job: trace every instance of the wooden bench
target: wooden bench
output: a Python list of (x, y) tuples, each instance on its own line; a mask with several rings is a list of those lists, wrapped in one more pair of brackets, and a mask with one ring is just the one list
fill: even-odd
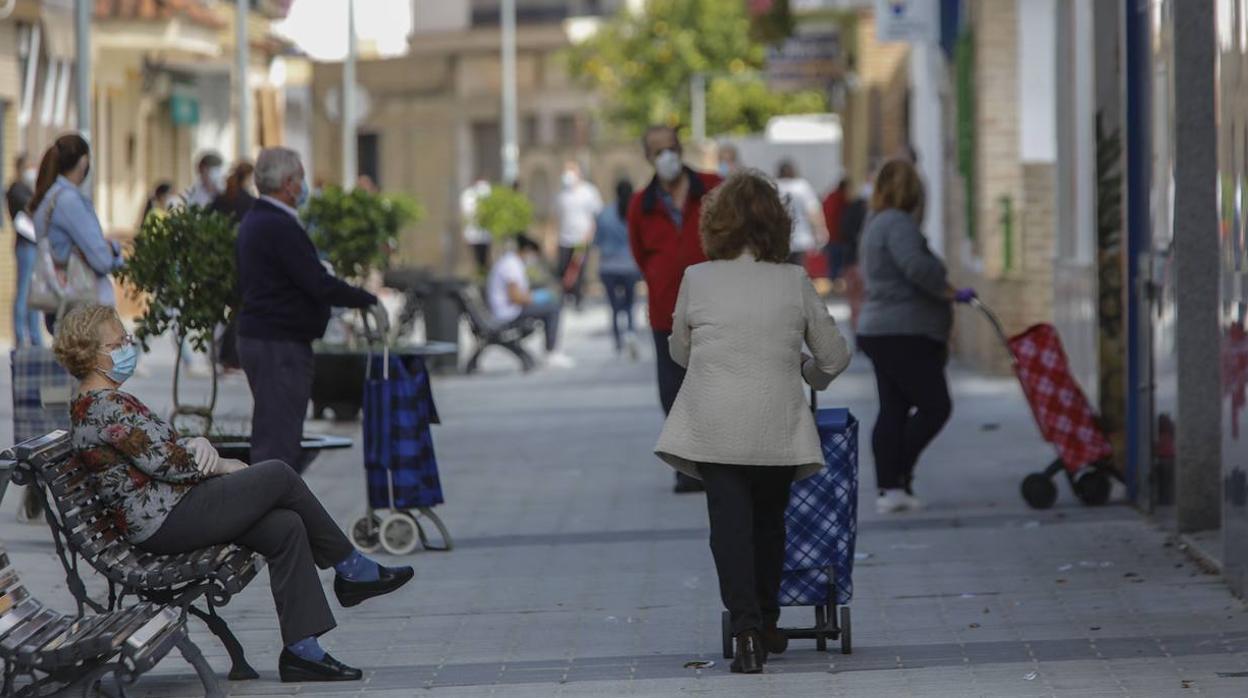
[[(18, 444), (1, 456), (17, 463), (13, 481), (34, 487), (52, 533), (56, 551), (65, 570), (68, 588), (76, 600), (80, 617), (87, 607), (98, 613), (121, 609), (127, 596), (141, 601), (171, 606), (201, 619), (223, 644), (231, 659), (230, 680), (255, 679), (260, 675), (247, 663), (243, 648), (217, 611), (254, 579), (264, 563), (263, 557), (235, 545), (222, 545), (177, 555), (157, 555), (137, 549), (120, 533), (83, 473), (73, 465), (69, 433), (60, 430)], [(79, 571), (79, 559), (84, 560), (108, 581), (108, 601), (102, 603), (89, 596)]]
[(67, 695), (79, 691), (83, 697), (92, 695), (101, 680), (111, 675), (119, 687), (131, 684), (161, 661), (176, 646), (199, 675), (207, 696), (214, 698), (224, 695), (211, 669), (196, 646), (188, 638), (182, 616), (171, 608), (149, 603), (141, 603), (111, 612), (74, 618), (52, 610), (37, 599), (23, 586), (3, 549), (0, 545), (0, 659), (4, 663), (3, 696)]
[(457, 290), (459, 300), (468, 319), (475, 341), (475, 346), (465, 367), (465, 373), (472, 373), (477, 370), (481, 356), (490, 346), (499, 346), (511, 352), (520, 360), (524, 371), (532, 370), (537, 365), (531, 354), (520, 343), (537, 329), (537, 320), (527, 319), (514, 322), (502, 323), (495, 318), (484, 301), (478, 287), (469, 285)]

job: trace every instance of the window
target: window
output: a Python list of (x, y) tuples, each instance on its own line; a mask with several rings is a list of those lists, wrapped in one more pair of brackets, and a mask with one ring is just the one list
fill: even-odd
[(376, 187), (380, 188), (382, 184), (380, 176), (380, 162), (379, 135), (374, 133), (360, 133), (357, 138), (357, 164), (359, 177), (368, 177)]
[(522, 147), (542, 145), (540, 136), (539, 121), (537, 115), (527, 115), (523, 118), (520, 139)]
[(561, 147), (566, 147), (578, 144), (577, 131), (577, 120), (575, 115), (571, 114), (561, 114), (556, 117), (555, 126), (555, 134), (556, 144)]
[(483, 176), (487, 181), (496, 182), (501, 180), (501, 136), (498, 121), (481, 121), (472, 124), (473, 176)]

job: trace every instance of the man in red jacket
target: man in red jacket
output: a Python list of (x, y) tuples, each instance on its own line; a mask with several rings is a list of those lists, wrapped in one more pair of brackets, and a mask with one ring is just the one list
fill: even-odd
[[(698, 230), (703, 196), (722, 181), (717, 175), (697, 172), (683, 164), (681, 146), (675, 129), (667, 126), (652, 126), (646, 131), (642, 142), (646, 158), (655, 168), (656, 174), (647, 187), (634, 195), (630, 202), (627, 217), (630, 247), (647, 284), (650, 322), (654, 335), (660, 401), (665, 414), (671, 411), (686, 371), (672, 360), (668, 348), (676, 300), (686, 267), (705, 261)], [(678, 493), (702, 491), (700, 481), (678, 473), (675, 488)]]

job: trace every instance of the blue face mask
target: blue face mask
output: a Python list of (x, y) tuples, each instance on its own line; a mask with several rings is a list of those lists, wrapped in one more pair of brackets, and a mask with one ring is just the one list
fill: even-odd
[(137, 348), (132, 344), (127, 344), (110, 351), (108, 354), (113, 363), (113, 368), (106, 371), (99, 369), (103, 374), (116, 383), (121, 384), (133, 376), (137, 366), (138, 358)]
[(302, 209), (306, 204), (310, 196), (310, 190), (307, 181), (304, 179), (301, 183), (301, 190), (296, 200), (295, 209)]

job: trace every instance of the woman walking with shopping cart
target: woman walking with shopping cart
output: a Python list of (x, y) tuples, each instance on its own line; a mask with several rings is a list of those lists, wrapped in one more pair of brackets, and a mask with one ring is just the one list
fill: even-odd
[(860, 242), (860, 265), (865, 279), (866, 297), (858, 323), (856, 340), (859, 348), (871, 359), (877, 380), (880, 408), (871, 439), (879, 492), (876, 508), (881, 514), (920, 509), (921, 505), (913, 492), (914, 470), (920, 454), (949, 420), (952, 406), (945, 374), (952, 317), (952, 302), (968, 303), (976, 297), (973, 289), (954, 290), (948, 283), (945, 264), (932, 253), (920, 228), (923, 215), (924, 193), (922, 182), (911, 162), (896, 160), (884, 164), (877, 176), (870, 205), (872, 213)]
[[(755, 170), (737, 173), (707, 196), (699, 230), (708, 261), (686, 270), (674, 312), (670, 348), (672, 359), (688, 371), (656, 448), (657, 455), (681, 472), (702, 481), (707, 492), (711, 547), (736, 646), (731, 671), (738, 673), (761, 673), (767, 654), (785, 651), (788, 638), (776, 627), (780, 616), (779, 595), (785, 551), (785, 512), (792, 482), (817, 473), (825, 464), (815, 422), (804, 397), (803, 380), (821, 390), (850, 363), (846, 343), (802, 267), (788, 264), (791, 221), (774, 183)], [(802, 354), (803, 343), (809, 346), (813, 357)]]

